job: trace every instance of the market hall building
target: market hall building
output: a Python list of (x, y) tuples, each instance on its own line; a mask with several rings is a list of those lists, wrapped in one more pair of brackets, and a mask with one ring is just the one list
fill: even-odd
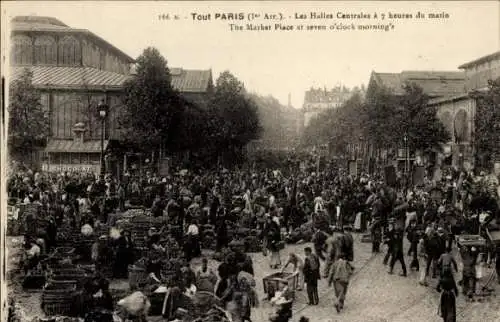
[[(134, 59), (113, 45), (88, 30), (71, 28), (55, 18), (35, 16), (20, 16), (13, 19), (11, 25), (11, 53), (10, 57), (11, 79), (16, 79), (28, 68), (33, 74), (33, 85), (41, 92), (41, 103), (50, 115), (50, 135), (45, 148), (40, 154), (39, 163), (43, 170), (53, 172), (72, 171), (100, 173), (101, 135), (104, 131), (105, 167), (107, 171), (119, 176), (132, 166), (120, 147), (120, 133), (118, 125), (119, 112), (123, 107), (120, 97), (123, 93), (124, 84), (133, 74)], [(172, 86), (177, 89), (186, 100), (201, 106), (213, 89), (212, 70), (186, 70), (179, 68), (171, 68)], [(103, 125), (96, 106), (103, 101), (108, 105), (109, 109)]]

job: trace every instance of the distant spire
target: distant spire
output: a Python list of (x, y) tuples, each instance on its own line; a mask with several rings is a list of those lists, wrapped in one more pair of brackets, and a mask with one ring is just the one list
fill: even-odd
[(289, 93), (288, 96), (288, 107), (291, 107), (291, 93)]

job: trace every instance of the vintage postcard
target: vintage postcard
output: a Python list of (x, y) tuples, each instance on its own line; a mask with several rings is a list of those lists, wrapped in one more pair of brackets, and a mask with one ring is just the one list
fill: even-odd
[(494, 1), (16, 1), (2, 1), (1, 6), (2, 109), (1, 172), (2, 322), (66, 321), (99, 322), (135, 321), (234, 322), (363, 322), (500, 321), (500, 194), (500, 2)]

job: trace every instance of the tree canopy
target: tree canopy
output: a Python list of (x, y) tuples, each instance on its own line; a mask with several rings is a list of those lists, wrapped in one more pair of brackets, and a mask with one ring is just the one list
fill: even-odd
[(149, 47), (139, 56), (136, 62), (136, 74), (125, 85), (125, 90), (124, 101), (125, 109), (123, 114), (120, 119), (120, 124), (124, 132), (124, 137), (127, 142), (138, 148), (143, 147), (159, 147), (165, 143), (173, 133), (173, 126), (174, 121), (179, 119), (183, 109), (184, 103), (177, 92), (173, 88), (171, 82), (171, 76), (168, 68), (166, 59), (162, 56), (156, 48)]
[(34, 148), (43, 146), (49, 133), (49, 118), (48, 111), (44, 109), (41, 103), (41, 94), (33, 85), (33, 76), (32, 72), (26, 69), (19, 78), (11, 82), (9, 94), (9, 118), (8, 145), (11, 155), (18, 156), (31, 152)]
[(315, 145), (327, 143), (338, 153), (344, 153), (348, 144), (358, 143), (361, 139), (368, 142), (376, 148), (383, 149), (391, 149), (402, 145), (404, 136), (406, 135), (410, 149), (428, 151), (435, 148), (439, 148), (441, 143), (447, 142), (451, 136), (436, 116), (436, 109), (428, 104), (429, 98), (420, 87), (414, 84), (405, 84), (403, 95), (397, 95), (387, 88), (378, 88), (363, 100), (360, 94), (356, 93), (339, 108), (327, 110), (319, 114), (316, 118), (312, 119), (310, 125), (305, 129), (304, 142), (309, 145)]
[(471, 95), (477, 99), (475, 118), (475, 142), (477, 151), (476, 156), (479, 167), (491, 168), (494, 158), (500, 158), (500, 77), (495, 80), (490, 80), (488, 86), (486, 93), (477, 92)]
[(257, 107), (254, 101), (247, 96), (244, 84), (228, 71), (224, 71), (218, 78), (216, 82), (216, 89), (209, 108), (211, 113), (215, 118), (214, 124), (217, 128), (212, 130), (217, 133), (214, 135), (220, 147), (225, 146), (239, 148), (243, 147), (250, 141), (258, 138), (261, 130)]

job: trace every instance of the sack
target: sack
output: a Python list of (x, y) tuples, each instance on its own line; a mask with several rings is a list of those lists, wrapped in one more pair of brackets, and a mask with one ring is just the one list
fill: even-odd
[(85, 224), (81, 229), (81, 232), (83, 236), (91, 236), (93, 234), (93, 230), (91, 226), (89, 224)]
[(143, 315), (147, 315), (148, 312), (151, 306), (149, 299), (141, 292), (137, 291), (119, 301), (118, 306), (122, 307), (128, 313), (132, 315), (138, 316)]

